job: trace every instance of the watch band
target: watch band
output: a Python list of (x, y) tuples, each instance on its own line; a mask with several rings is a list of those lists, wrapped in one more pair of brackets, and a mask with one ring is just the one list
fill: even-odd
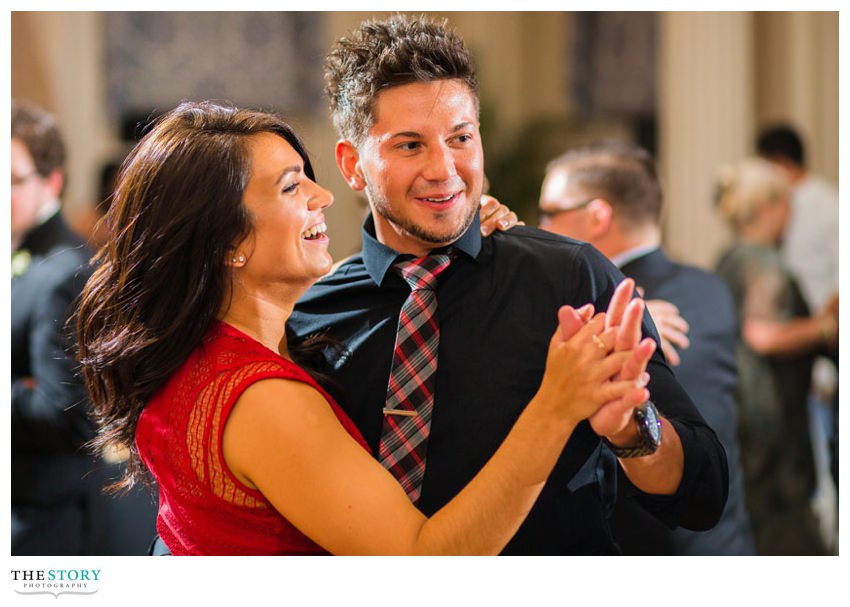
[(635, 446), (629, 447), (620, 447), (615, 445), (605, 438), (603, 440), (607, 447), (619, 458), (629, 458), (640, 457), (653, 454), (657, 450), (657, 446), (648, 445), (643, 442)]
[(634, 419), (637, 424), (640, 442), (634, 446), (622, 447), (613, 444), (608, 439), (603, 437), (603, 441), (610, 450), (619, 458), (629, 458), (646, 456), (655, 453), (661, 443), (661, 421), (654, 403), (647, 401), (634, 409)]

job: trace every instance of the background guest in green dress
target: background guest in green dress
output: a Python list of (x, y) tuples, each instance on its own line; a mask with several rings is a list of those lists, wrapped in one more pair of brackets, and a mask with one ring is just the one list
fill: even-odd
[(717, 271), (732, 290), (741, 326), (741, 340), (738, 347), (740, 418), (739, 425), (746, 498), (754, 529), (758, 551), (762, 554), (825, 554), (825, 548), (819, 534), (810, 501), (815, 487), (815, 469), (807, 416), (806, 401), (811, 379), (811, 368), (815, 355), (835, 346), (838, 334), (837, 296), (818, 316), (810, 316), (808, 308), (778, 249), (789, 217), (789, 185), (777, 168), (762, 159), (747, 159), (735, 166), (721, 169), (718, 182), (717, 210), (733, 230), (735, 240), (718, 262)]

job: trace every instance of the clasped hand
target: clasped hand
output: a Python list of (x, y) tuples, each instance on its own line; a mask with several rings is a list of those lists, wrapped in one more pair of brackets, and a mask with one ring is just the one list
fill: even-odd
[(635, 424), (631, 423), (634, 408), (649, 399), (647, 365), (656, 347), (656, 342), (650, 338), (641, 339), (641, 326), (645, 305), (642, 299), (633, 299), (634, 281), (627, 278), (616, 288), (606, 312), (596, 313), (591, 303), (577, 309), (565, 305), (558, 311), (559, 327), (551, 341), (544, 384), (549, 380), (551, 389), (559, 390), (569, 411), (569, 417), (575, 420), (587, 419), (595, 432), (617, 444), (628, 444), (637, 438)]

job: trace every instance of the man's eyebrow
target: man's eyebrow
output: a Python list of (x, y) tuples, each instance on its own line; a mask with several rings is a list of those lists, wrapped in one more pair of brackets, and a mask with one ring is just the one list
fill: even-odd
[(458, 124), (452, 129), (452, 132), (456, 132), (467, 128), (471, 128), (475, 126), (474, 123), (470, 122), (462, 122)]
[(392, 135), (390, 139), (399, 138), (422, 138), (422, 135), (420, 133), (413, 131), (402, 131), (404, 132), (399, 132)]
[[(404, 131), (393, 134), (389, 139), (402, 138), (409, 138), (420, 139), (424, 137), (421, 133), (414, 131)], [(475, 127), (474, 123), (468, 121), (464, 121), (454, 126), (451, 130), (452, 133), (468, 128)]]
[(293, 172), (297, 173), (301, 171), (301, 165), (292, 165), (283, 169), (283, 170), (275, 181), (275, 184), (277, 184), (288, 174)]

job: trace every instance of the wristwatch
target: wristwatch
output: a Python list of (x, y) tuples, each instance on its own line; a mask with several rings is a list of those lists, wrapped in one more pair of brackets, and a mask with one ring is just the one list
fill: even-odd
[(655, 452), (661, 444), (662, 434), (662, 425), (657, 409), (652, 401), (647, 401), (634, 409), (634, 419), (638, 427), (640, 442), (636, 445), (628, 447), (620, 447), (603, 438), (605, 443), (618, 458), (629, 458), (646, 456)]

